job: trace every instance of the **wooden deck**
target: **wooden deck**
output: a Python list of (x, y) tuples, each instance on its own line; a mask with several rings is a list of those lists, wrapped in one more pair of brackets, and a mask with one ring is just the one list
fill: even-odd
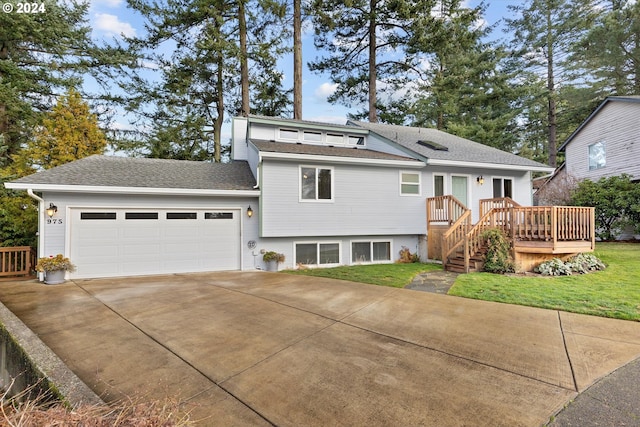
[(482, 233), (489, 228), (499, 228), (511, 239), (514, 262), (518, 271), (530, 271), (538, 264), (554, 257), (564, 258), (580, 252), (592, 252), (595, 247), (595, 228), (594, 207), (554, 206), (539, 206), (523, 207), (509, 198), (487, 199), (480, 201), (480, 220), (475, 224), (471, 224), (471, 211), (452, 196), (442, 196), (427, 199), (427, 216), (428, 248), (431, 258), (439, 254), (445, 268), (456, 258), (455, 265), (461, 265), (460, 270), (467, 272), (472, 270), (471, 260), (481, 252), (484, 244)]

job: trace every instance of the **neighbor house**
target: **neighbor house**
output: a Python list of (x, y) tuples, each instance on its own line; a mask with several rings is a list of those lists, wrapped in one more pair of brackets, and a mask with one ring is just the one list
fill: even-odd
[(640, 180), (640, 116), (640, 96), (612, 96), (606, 98), (568, 138), (558, 150), (565, 153), (565, 162), (551, 175), (540, 179), (541, 184), (536, 196), (539, 204), (555, 203), (567, 200), (569, 192), (580, 181), (586, 179), (596, 181), (601, 178), (629, 174), (633, 180)]
[(39, 257), (65, 253), (78, 267), (71, 277), (81, 278), (224, 270), (250, 270), (264, 267), (261, 254), (266, 250), (283, 253), (286, 258), (281, 268), (311, 267), (394, 262), (403, 246), (425, 258), (434, 254), (427, 253), (427, 198), (436, 198), (438, 211), (445, 211), (441, 197), (451, 196), (470, 209), (475, 222), (479, 219), (479, 200), (508, 197), (521, 205), (532, 205), (531, 172), (552, 172), (548, 166), (433, 129), (353, 122), (342, 125), (253, 116), (233, 119), (231, 163), (220, 163), (100, 156), (92, 156), (4, 184), (9, 188), (26, 190), (40, 202)]

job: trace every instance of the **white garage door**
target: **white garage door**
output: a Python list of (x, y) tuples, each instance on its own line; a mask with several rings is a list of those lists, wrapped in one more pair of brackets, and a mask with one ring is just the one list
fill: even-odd
[(240, 269), (240, 210), (198, 209), (169, 210), (165, 209), (92, 209), (72, 208), (71, 212), (70, 237), (70, 257), (78, 270), (71, 277), (81, 278), (194, 272)]

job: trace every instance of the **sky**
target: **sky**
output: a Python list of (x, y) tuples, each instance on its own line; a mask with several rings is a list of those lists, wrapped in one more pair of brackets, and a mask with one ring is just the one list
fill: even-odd
[[(333, 92), (334, 87), (328, 75), (319, 75), (308, 70), (306, 63), (317, 56), (313, 42), (313, 35), (310, 31), (303, 35), (303, 62), (305, 66), (303, 73), (303, 119), (308, 120), (344, 124), (346, 120), (347, 114), (360, 109), (356, 107), (350, 109), (341, 105), (334, 105), (327, 102), (327, 97)], [(139, 36), (144, 34), (144, 21), (137, 13), (127, 8), (126, 0), (91, 0), (89, 15), (89, 22), (93, 30), (92, 37), (97, 40), (107, 40), (120, 39), (122, 34), (129, 36)], [(500, 22), (503, 17), (508, 16), (507, 5), (512, 4), (521, 4), (519, 0), (485, 0), (487, 7), (485, 18), (489, 26)], [(293, 71), (292, 58), (288, 57), (280, 61), (279, 65), (285, 76), (283, 83), (286, 87), (293, 87), (292, 79)], [(115, 126), (119, 128), (129, 128), (126, 117), (117, 116)], [(481, 0), (465, 0), (466, 4), (471, 7), (477, 6)], [(494, 37), (501, 37), (505, 36), (497, 28), (494, 32)], [(230, 132), (229, 127), (225, 126), (224, 133)]]

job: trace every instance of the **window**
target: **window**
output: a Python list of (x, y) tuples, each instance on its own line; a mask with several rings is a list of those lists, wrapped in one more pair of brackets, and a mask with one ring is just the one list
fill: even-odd
[(351, 263), (357, 263), (386, 262), (391, 261), (391, 241), (365, 241), (363, 242), (352, 242), (351, 247)]
[(362, 136), (349, 136), (349, 145), (364, 146), (365, 144), (364, 137)]
[(604, 140), (599, 142), (588, 146), (589, 152), (589, 170), (593, 170), (605, 167), (606, 165), (606, 155), (605, 144)]
[(80, 217), (81, 220), (115, 220), (116, 218), (116, 213), (114, 212), (81, 212)]
[(141, 220), (148, 219), (157, 220), (158, 218), (158, 213), (156, 212), (126, 212), (125, 215), (125, 219), (130, 220), (136, 220), (140, 219)]
[(328, 144), (344, 144), (344, 135), (340, 134), (333, 134), (327, 133), (326, 138), (327, 145)]
[(332, 189), (333, 185), (332, 170), (327, 168), (301, 167), (300, 172), (301, 179), (300, 194), (301, 200), (309, 201), (314, 200), (332, 200)]
[(295, 256), (296, 264), (309, 265), (321, 265), (340, 264), (340, 244), (331, 242), (329, 243), (299, 243), (295, 244)]
[(311, 142), (322, 142), (322, 133), (318, 132), (303, 131), (303, 137), (304, 141)]
[(440, 175), (434, 175), (434, 195), (435, 197), (444, 195), (444, 176)]
[(166, 213), (166, 220), (175, 219), (197, 219), (197, 213), (195, 212), (170, 212)]
[(298, 132), (297, 130), (285, 129), (280, 129), (279, 131), (279, 135), (280, 139), (298, 140)]
[(496, 198), (506, 197), (513, 198), (513, 180), (505, 178), (493, 178), (492, 182), (493, 188), (493, 197)]
[(231, 212), (205, 212), (205, 219), (233, 219), (233, 213)]
[(400, 195), (420, 195), (421, 181), (420, 173), (408, 172), (400, 172)]

